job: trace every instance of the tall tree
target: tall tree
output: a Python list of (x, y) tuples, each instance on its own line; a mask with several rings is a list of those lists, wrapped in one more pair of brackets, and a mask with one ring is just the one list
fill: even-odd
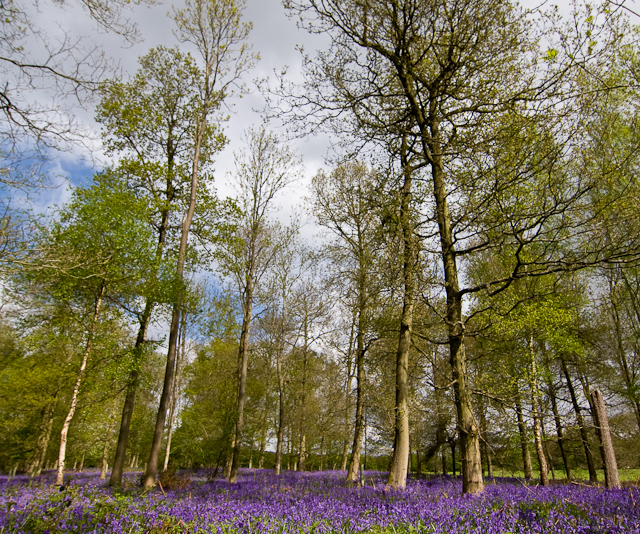
[(330, 252), (340, 273), (336, 278), (344, 286), (339, 289), (345, 293), (354, 311), (355, 323), (355, 347), (356, 403), (354, 434), (346, 481), (357, 483), (364, 428), (363, 424), (365, 391), (365, 377), (364, 373), (365, 355), (372, 338), (371, 322), (373, 302), (377, 294), (375, 263), (379, 240), (380, 217), (370, 193), (376, 190), (378, 178), (375, 172), (361, 162), (344, 162), (328, 175), (322, 170), (312, 180), (312, 207), (319, 224), (325, 227), (334, 235), (329, 245)]
[[(181, 234), (175, 276), (179, 290), (173, 306), (169, 335), (166, 371), (147, 468), (142, 483), (146, 487), (154, 486), (166, 414), (171, 393), (181, 308), (183, 298), (182, 291), (183, 277), (188, 237), (195, 210), (201, 164), (207, 155), (207, 141), (212, 135), (213, 126), (212, 120), (233, 85), (237, 83), (241, 74), (253, 63), (253, 56), (248, 52), (245, 42), (251, 26), (241, 22), (242, 3), (235, 0), (188, 0), (183, 9), (174, 10), (178, 37), (185, 42), (189, 42), (196, 47), (201, 65), (201, 75), (197, 81), (198, 98), (196, 108), (196, 119), (191, 134), (193, 141), (191, 160), (191, 178), (189, 204), (181, 224)], [(219, 135), (218, 139), (220, 143), (224, 140)]]
[(298, 235), (298, 226), (295, 222), (289, 229), (282, 229), (277, 238), (278, 245), (275, 250), (274, 257), (269, 267), (264, 285), (265, 292), (270, 293), (270, 299), (264, 299), (269, 302), (270, 312), (262, 320), (269, 351), (274, 354), (278, 395), (278, 410), (276, 426), (276, 447), (274, 465), (274, 473), (279, 476), (282, 465), (282, 455), (284, 440), (286, 401), (285, 386), (288, 382), (285, 355), (287, 345), (291, 345), (290, 339), (290, 308), (294, 290), (301, 275), (301, 266), (300, 249), (303, 248)]
[[(139, 326), (133, 353), (134, 357), (123, 408), (116, 452), (109, 483), (113, 485), (121, 485), (131, 421), (149, 326), (157, 300), (164, 300), (163, 291), (159, 285), (169, 257), (166, 250), (171, 250), (176, 237), (172, 228), (179, 225), (178, 212), (185, 204), (184, 191), (188, 181), (188, 163), (194, 149), (193, 131), (197, 122), (198, 84), (200, 73), (192, 57), (177, 50), (158, 47), (150, 51), (140, 59), (140, 69), (129, 83), (112, 82), (103, 87), (103, 98), (98, 108), (97, 120), (103, 124), (106, 145), (110, 153), (121, 157), (117, 172), (138, 197), (147, 201), (151, 207), (149, 222), (156, 236), (157, 245), (153, 255), (149, 257), (150, 275), (149, 286), (141, 309), (136, 312)], [(208, 140), (209, 152), (214, 151), (217, 141), (211, 134)]]
[(418, 265), (419, 244), (416, 234), (416, 213), (413, 189), (414, 173), (420, 165), (413, 165), (410, 158), (406, 135), (400, 147), (401, 184), (398, 188), (398, 205), (396, 209), (397, 226), (401, 242), (401, 251), (403, 296), (400, 320), (398, 345), (396, 355), (396, 395), (395, 418), (396, 422), (393, 455), (389, 472), (388, 484), (402, 488), (406, 486), (407, 465), (410, 460), (409, 425), (408, 378), (409, 353), (412, 343), (413, 315), (415, 306)]
[(274, 241), (273, 229), (269, 227), (269, 214), (275, 208), (274, 202), (278, 194), (300, 174), (298, 159), (286, 145), (284, 139), (262, 128), (248, 130), (246, 134), (247, 150), (236, 155), (236, 177), (242, 214), (237, 236), (225, 250), (221, 249), (219, 257), (226, 272), (232, 276), (240, 296), (243, 319), (239, 342), (238, 361), (238, 386), (233, 457), (229, 481), (236, 483), (242, 444), (250, 336), (256, 287), (261, 281), (269, 265), (273, 260), (277, 245)]
[(53, 226), (45, 251), (39, 263), (31, 266), (34, 280), (40, 279), (51, 298), (56, 298), (68, 303), (69, 307), (90, 308), (86, 313), (79, 313), (86, 332), (82, 359), (77, 374), (68, 412), (62, 426), (58, 466), (57, 483), (63, 484), (68, 431), (76, 409), (81, 386), (83, 382), (104, 300), (108, 296), (114, 303), (119, 300), (132, 301), (145, 277), (146, 260), (149, 249), (149, 231), (145, 224), (147, 207), (132, 195), (123, 184), (108, 174), (95, 177), (93, 186), (75, 191), (71, 203), (60, 212), (60, 221)]
[(322, 288), (322, 281), (317, 270), (318, 264), (318, 258), (311, 254), (302, 252), (302, 260), (303, 278), (294, 291), (292, 307), (292, 326), (296, 332), (292, 339), (293, 351), (297, 354), (301, 353), (302, 364), (299, 399), (296, 410), (300, 432), (300, 438), (298, 452), (298, 468), (301, 472), (306, 470), (306, 459), (308, 454), (307, 437), (307, 429), (309, 418), (309, 409), (308, 402), (313, 384), (317, 379), (313, 371), (314, 353), (313, 348), (321, 338), (327, 334), (327, 325), (330, 306), (323, 297), (326, 288)]
[[(388, 2), (373, 0), (288, 0), (285, 5), (302, 15), (310, 31), (328, 34), (332, 48), (307, 61), (307, 83), (303, 91), (291, 90), (288, 95), (298, 117), (313, 127), (328, 123), (355, 137), (380, 140), (405, 132), (415, 144), (414, 153), (430, 169), (433, 238), (442, 268), (442, 289), (446, 296), (445, 321), (447, 326), (462, 455), (463, 493), (475, 493), (483, 491), (478, 425), (473, 412), (465, 346), (466, 321), (462, 310), (465, 296), (483, 291), (498, 293), (518, 278), (539, 275), (626, 254), (631, 248), (609, 247), (601, 239), (590, 241), (588, 247), (577, 247), (566, 216), (570, 211), (575, 218), (570, 227), (579, 227), (578, 218), (589, 226), (595, 211), (586, 210), (593, 182), (570, 180), (555, 165), (568, 149), (559, 150), (555, 140), (573, 139), (566, 133), (580, 128), (580, 119), (567, 120), (567, 106), (553, 107), (575, 93), (569, 75), (581, 68), (594, 69), (605, 63), (605, 53), (620, 38), (613, 18), (606, 17), (606, 32), (595, 17), (584, 17), (587, 22), (572, 35), (556, 35), (563, 52), (539, 50), (539, 33), (532, 13), (525, 12), (508, 0), (431, 0), (395, 0)], [(509, 270), (476, 286), (462, 287), (460, 274), (466, 259), (480, 251), (500, 248), (511, 255)], [(597, 47), (589, 46), (581, 37), (584, 31), (602, 38)], [(553, 235), (553, 244), (528, 255), (529, 250)], [(536, 179), (540, 174), (551, 178), (551, 182)], [(529, 201), (524, 211), (522, 193)]]

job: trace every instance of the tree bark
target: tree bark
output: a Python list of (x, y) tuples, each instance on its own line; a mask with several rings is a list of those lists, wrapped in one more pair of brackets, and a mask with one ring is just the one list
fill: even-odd
[(362, 323), (360, 320), (356, 337), (356, 408), (354, 430), (354, 438), (352, 446), (352, 451), (348, 466), (346, 481), (349, 483), (354, 483), (359, 484), (358, 472), (362, 447), (364, 410), (364, 389), (365, 385), (364, 366), (364, 356), (365, 352), (364, 343), (364, 334), (361, 327)]
[[(164, 432), (164, 424), (173, 382), (173, 376), (175, 365), (175, 358), (180, 318), (182, 309), (183, 289), (179, 287), (177, 296), (173, 306), (169, 337), (167, 359), (163, 388), (159, 405), (150, 453), (142, 483), (143, 487), (153, 487), (156, 483), (155, 479), (157, 472), (159, 456)], [(194, 154), (192, 162), (192, 173), (189, 206), (181, 224), (181, 237), (176, 270), (176, 279), (178, 286), (182, 285), (184, 278), (183, 273), (189, 232), (195, 209), (198, 184), (200, 153), (207, 129), (206, 121), (208, 110), (206, 102), (198, 121)]]
[(442, 472), (443, 476), (447, 476), (448, 474), (447, 462), (446, 455), (446, 448), (444, 445), (441, 449), (442, 468)]
[(230, 476), (232, 467), (233, 457), (233, 452), (235, 445), (235, 425), (230, 437), (228, 449), (225, 453), (225, 463), (223, 473), (223, 477), (228, 480)]
[(140, 377), (140, 368), (143, 352), (154, 303), (151, 299), (147, 299), (141, 320), (133, 352), (133, 368), (130, 373), (127, 385), (125, 400), (122, 412), (118, 440), (112, 470), (109, 481), (109, 486), (121, 487), (127, 448), (130, 434), (130, 427), (135, 405), (135, 399)]
[[(255, 266), (253, 262), (253, 254), (250, 255), (252, 259), (250, 263), (246, 281), (243, 306), (244, 310), (242, 328), (240, 338), (238, 361), (239, 366), (238, 373), (238, 390), (236, 410), (236, 417), (235, 440), (233, 451), (233, 456), (231, 470), (229, 477), (229, 482), (233, 484), (237, 482), (244, 422), (244, 407), (246, 400), (246, 389), (249, 347), (249, 335), (250, 335), (253, 304), (254, 278), (254, 272)], [(256, 227), (253, 231), (257, 231)]]
[(414, 278), (416, 263), (415, 240), (409, 214), (411, 198), (412, 176), (407, 158), (406, 137), (404, 137), (402, 147), (401, 161), (403, 170), (403, 184), (401, 193), (400, 214), (400, 219), (403, 235), (403, 306), (400, 323), (400, 330), (396, 358), (396, 387), (395, 420), (395, 433), (393, 454), (388, 479), (388, 484), (397, 488), (404, 488), (406, 484), (407, 472), (410, 452), (409, 435), (409, 414), (408, 375), (409, 353), (412, 342), (412, 334), (413, 314), (415, 298), (415, 285)]
[(605, 487), (618, 489), (621, 487), (615, 453), (611, 437), (609, 423), (603, 396), (601, 390), (597, 389), (591, 393), (591, 397), (594, 408), (594, 414), (596, 421), (596, 428), (600, 442), (605, 474)]
[[(554, 462), (549, 450), (548, 441), (544, 424), (542, 421), (541, 427), (542, 439), (543, 447), (549, 471), (551, 472), (552, 478), (554, 480), (556, 480), (556, 475), (555, 471)], [(543, 417), (541, 414), (541, 420), (543, 421)], [(539, 402), (539, 406), (541, 406), (541, 402)], [(542, 408), (540, 408), (541, 413), (542, 413)]]
[(588, 467), (590, 481), (593, 483), (597, 483), (597, 475), (593, 455), (590, 448), (587, 432), (581, 410), (569, 372), (566, 360), (561, 355), (560, 359), (561, 365), (567, 384), (576, 416), (576, 418), (579, 429)]
[(448, 440), (449, 445), (451, 450), (452, 462), (452, 474), (455, 478), (456, 474), (456, 442), (455, 437), (450, 437)]
[(548, 472), (548, 468), (542, 440), (541, 425), (542, 425), (539, 407), (538, 377), (537, 372), (537, 365), (533, 343), (533, 336), (531, 335), (529, 339), (529, 345), (531, 372), (531, 380), (530, 384), (531, 390), (532, 414), (534, 430), (534, 439), (539, 463), (540, 475), (540, 481), (543, 486), (549, 486)]
[(181, 357), (184, 358), (184, 354), (186, 347), (186, 319), (183, 311), (179, 337), (181, 341), (180, 345), (181, 347), (176, 356), (174, 375), (170, 406), (169, 414), (167, 438), (166, 444), (165, 455), (163, 465), (163, 472), (168, 469), (173, 431), (175, 413), (178, 397), (178, 386), (180, 367), (180, 361)]
[(108, 467), (107, 458), (108, 460), (108, 439), (104, 439), (103, 450), (101, 462), (100, 480), (105, 480)]
[(276, 475), (279, 475), (281, 470), (282, 456), (284, 433), (284, 380), (281, 365), (281, 360), (280, 351), (278, 350), (276, 358), (276, 362), (278, 379), (278, 390), (279, 396), (278, 415), (277, 439), (274, 471)]
[(64, 475), (66, 450), (68, 431), (75, 412), (79, 396), (79, 392), (90, 355), (94, 335), (106, 287), (104, 280), (101, 284), (99, 293), (96, 300), (93, 314), (81, 365), (77, 375), (69, 410), (62, 426), (58, 462), (56, 481), (56, 485), (63, 486), (64, 482)]
[(308, 317), (305, 312), (304, 325), (304, 336), (303, 359), (303, 366), (302, 385), (300, 409), (300, 434), (299, 461), (299, 471), (305, 471), (306, 465), (306, 386), (307, 378), (308, 356)]
[[(443, 266), (446, 295), (446, 321), (448, 332), (451, 365), (453, 378), (458, 431), (461, 446), (463, 493), (475, 494), (484, 491), (478, 427), (473, 412), (470, 386), (468, 382), (467, 363), (464, 344), (464, 336), (465, 324), (463, 320), (462, 297), (460, 290), (454, 237), (447, 199), (448, 195), (444, 171), (439, 121), (431, 110), (425, 115), (409, 74), (405, 69), (405, 65), (399, 60), (395, 65), (398, 77), (407, 98), (419, 130), (423, 153), (430, 164), (436, 216), (440, 241), (440, 254)], [(431, 95), (434, 105), (439, 95)]]
[(356, 325), (352, 320), (349, 344), (347, 372), (347, 378), (345, 386), (345, 403), (344, 426), (344, 432), (345, 438), (343, 444), (343, 449), (340, 470), (343, 471), (347, 470), (347, 466), (349, 449), (349, 441), (348, 439), (350, 426), (351, 408), (351, 392), (353, 377), (353, 369), (352, 364), (354, 333)]
[(408, 377), (408, 359), (411, 335), (410, 325), (403, 322), (401, 326), (400, 340), (396, 357), (396, 391), (395, 414), (395, 433), (393, 454), (387, 484), (397, 488), (404, 488), (406, 483), (409, 449), (409, 424), (408, 387), (407, 383)]
[(486, 406), (483, 400), (479, 405), (480, 419), (481, 445), (481, 454), (485, 459), (487, 466), (487, 476), (490, 477), (492, 476), (492, 467), (489, 448), (488, 446), (486, 437), (487, 433)]
[(531, 479), (533, 476), (530, 451), (529, 449), (527, 433), (523, 415), (522, 407), (519, 390), (515, 394), (515, 405), (517, 417), (523, 461), (524, 473), (525, 479)]

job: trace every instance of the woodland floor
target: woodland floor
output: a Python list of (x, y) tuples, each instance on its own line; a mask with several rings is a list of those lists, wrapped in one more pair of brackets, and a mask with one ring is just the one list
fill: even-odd
[(95, 471), (72, 474), (63, 488), (55, 487), (53, 472), (30, 481), (27, 477), (0, 477), (0, 533), (65, 533), (69, 532), (132, 533), (321, 533), (338, 532), (484, 534), (512, 534), (521, 533), (640, 534), (640, 488), (631, 484), (620, 490), (608, 490), (583, 484), (554, 484), (547, 488), (525, 484), (518, 479), (496, 478), (487, 481), (486, 491), (480, 496), (462, 496), (460, 479), (444, 477), (410, 479), (404, 492), (385, 487), (383, 473), (366, 472), (365, 487), (345, 487), (343, 472), (286, 473), (277, 478), (268, 470), (241, 470), (240, 481), (233, 486), (220, 479), (210, 480), (206, 471), (188, 472), (166, 480), (168, 486), (144, 493), (135, 485), (141, 473), (128, 473), (125, 487), (117, 491), (108, 488)]

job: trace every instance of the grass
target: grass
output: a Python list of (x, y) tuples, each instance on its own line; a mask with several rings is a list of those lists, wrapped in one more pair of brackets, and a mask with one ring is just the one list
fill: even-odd
[[(619, 469), (619, 477), (621, 482), (626, 483), (640, 484), (640, 469), (636, 468), (631, 469), (626, 468), (624, 469)], [(512, 471), (496, 468), (494, 471), (494, 476), (520, 478), (524, 478), (524, 471)], [(589, 473), (587, 469), (572, 469), (572, 480), (580, 482), (589, 482)], [(566, 481), (566, 474), (564, 469), (556, 469), (556, 481)], [(598, 481), (603, 483), (605, 479), (604, 469), (597, 469)], [(540, 475), (539, 470), (533, 470), (533, 479), (539, 479)], [(549, 478), (552, 480), (551, 472), (549, 472)]]

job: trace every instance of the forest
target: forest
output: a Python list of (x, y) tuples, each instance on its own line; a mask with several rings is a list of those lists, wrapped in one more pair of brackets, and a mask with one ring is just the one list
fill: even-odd
[[(284, 0), (282, 7), (306, 33), (320, 35), (324, 48), (302, 53), (301, 76), (283, 70), (268, 80), (252, 81), (259, 54), (247, 44), (253, 25), (243, 17), (244, 0), (186, 0), (169, 13), (179, 46), (155, 46), (140, 56), (131, 76), (107, 76), (95, 56), (78, 54), (69, 40), (36, 65), (21, 42), (30, 21), (19, 2), (3, 4), (1, 117), (0, 330), (0, 469), (5, 482), (46, 480), (65, 491), (90, 471), (104, 488), (166, 491), (187, 487), (190, 475), (240, 497), (255, 472), (279, 488), (297, 472), (312, 488), (388, 488), (399, 502), (416, 498), (416, 484), (436, 476), (460, 482), (444, 494), (484, 494), (500, 476), (538, 487), (622, 487), (640, 481), (640, 98), (639, 15), (626, 2), (574, 3), (569, 10), (497, 0)], [(56, 102), (63, 97), (90, 105), (108, 163), (73, 185), (68, 200), (41, 213), (23, 199), (48, 189), (46, 163), (52, 151), (84, 138), (75, 117)], [(236, 194), (221, 195), (217, 158), (229, 141), (227, 123), (234, 120), (233, 100), (258, 90), (266, 101), (262, 122), (246, 126), (229, 175)], [(134, 31), (121, 17), (129, 2), (81, 0), (95, 22), (126, 40)], [(332, 145), (322, 168), (311, 174), (294, 141), (318, 134), (330, 135)], [(6, 508), (7, 532), (39, 531), (25, 519), (19, 531)], [(344, 518), (322, 531), (349, 532)], [(515, 521), (532, 524), (513, 503)], [(601, 532), (632, 532), (630, 524)], [(54, 96), (49, 104), (41, 93), (45, 86)], [(236, 523), (231, 532), (255, 531)]]

